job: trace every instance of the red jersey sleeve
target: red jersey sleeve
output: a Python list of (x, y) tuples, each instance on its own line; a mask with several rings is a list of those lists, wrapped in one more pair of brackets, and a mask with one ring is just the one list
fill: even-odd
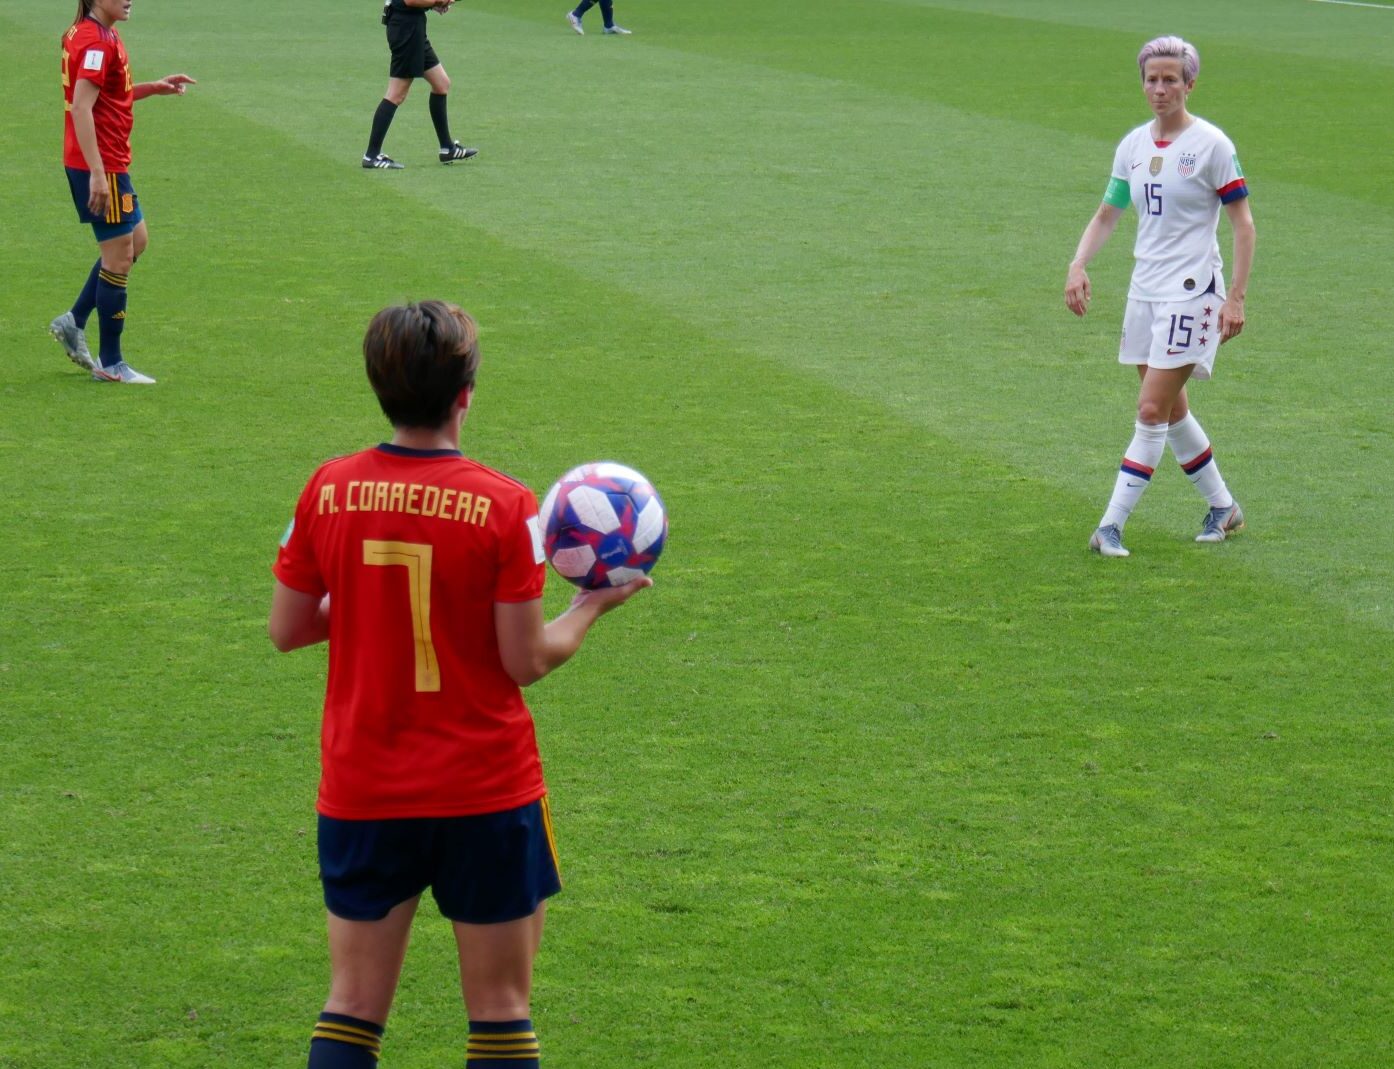
[(305, 594), (321, 597), (328, 592), (314, 550), (312, 535), (313, 505), (316, 499), (317, 477), (310, 481), (301, 495), (293, 518), (282, 539), (276, 561), (272, 570), (277, 579), (286, 586)]
[(518, 497), (507, 525), (501, 534), (499, 567), (494, 592), (495, 602), (514, 603), (530, 601), (541, 597), (545, 582), (543, 542), (536, 498), (530, 491), (524, 490)]
[(103, 89), (109, 71), (118, 60), (115, 42), (103, 40), (93, 35), (84, 35), (72, 42), (69, 62), (65, 65), (68, 77), (74, 83), (79, 80), (90, 80)]

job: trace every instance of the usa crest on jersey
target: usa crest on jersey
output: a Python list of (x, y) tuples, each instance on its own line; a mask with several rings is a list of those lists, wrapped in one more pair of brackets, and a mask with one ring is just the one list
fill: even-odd
[(1188, 178), (1194, 173), (1196, 168), (1197, 158), (1195, 154), (1182, 154), (1178, 160), (1178, 175), (1183, 178)]

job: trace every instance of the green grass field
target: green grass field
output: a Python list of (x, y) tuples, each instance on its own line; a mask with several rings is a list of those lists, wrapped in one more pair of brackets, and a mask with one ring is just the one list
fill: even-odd
[[(187, 97), (138, 104), (134, 169), (152, 240), (132, 279), (127, 355), (161, 382), (150, 390), (92, 385), (64, 359), (44, 328), (72, 299), (94, 255), (64, 188), (57, 44), (72, 4), (5, 0), (0, 318), (0, 917), (0, 1067), (299, 1067), (328, 979), (312, 832), (324, 651), (276, 656), (263, 633), (274, 549), (304, 480), (319, 462), (386, 436), (358, 357), (364, 324), (384, 304), (432, 295), (457, 300), (479, 317), (486, 359), (465, 450), (543, 490), (567, 466), (603, 456), (641, 467), (665, 494), (673, 529), (653, 591), (598, 627), (579, 659), (529, 691), (551, 784), (567, 888), (551, 908), (533, 1004), (546, 1064), (557, 1067), (1370, 1067), (1392, 1064), (1391, 658), (1394, 647), (1394, 366), (1387, 307), (1394, 214), (1388, 103), (1394, 96), (1394, 10), (1289, 0), (1174, 0), (1162, 14), (1102, 0), (618, 2), (630, 39), (570, 34), (560, 1), (469, 0), (430, 29), (450, 75), (455, 136), (483, 150), (468, 166), (438, 167), (421, 85), (398, 117), (386, 147), (408, 170), (368, 174), (357, 165), (387, 66), (374, 3), (138, 0), (124, 32), (138, 81), (185, 69), (201, 82)], [(1131, 57), (1160, 31), (1195, 40), (1204, 64), (1191, 107), (1235, 138), (1251, 185), (1260, 243), (1245, 332), (1191, 397), (1250, 524), (1221, 547), (1191, 542), (1205, 506), (1168, 458), (1128, 530), (1129, 561), (1102, 561), (1084, 551), (1130, 432), (1135, 378), (1113, 360), (1131, 258), (1131, 219), (1094, 265), (1095, 309), (1081, 323), (1062, 307), (1065, 265), (1103, 190), (1117, 139), (1147, 116)], [(465, 1030), (447, 925), (423, 908), (381, 1064), (403, 1069), (462, 1065)]]

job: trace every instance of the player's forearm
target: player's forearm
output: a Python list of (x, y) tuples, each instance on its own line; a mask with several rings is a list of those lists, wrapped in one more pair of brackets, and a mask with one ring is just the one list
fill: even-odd
[(1117, 223), (1117, 215), (1106, 216), (1100, 211), (1091, 220), (1084, 230), (1070, 265), (1073, 266), (1086, 267), (1108, 241)]
[(268, 633), (274, 646), (282, 653), (328, 641), (329, 636), (329, 595), (318, 599), (278, 586), (273, 596), (272, 610), (268, 620)]
[(570, 608), (544, 626), (540, 644), (535, 651), (530, 669), (523, 678), (515, 680), (522, 686), (526, 686), (542, 678), (571, 659), (580, 648), (588, 631), (600, 614), (593, 605), (582, 604)]
[(158, 87), (157, 83), (137, 83), (132, 90), (134, 100), (142, 100), (148, 97), (156, 94)]
[(1234, 228), (1233, 269), (1228, 295), (1241, 301), (1245, 298), (1253, 262), (1256, 244), (1256, 230), (1251, 222), (1237, 224)]
[(98, 144), (91, 106), (74, 103), (72, 107), (72, 116), (75, 135), (81, 152), (90, 172), (96, 174), (105, 174), (105, 168)]

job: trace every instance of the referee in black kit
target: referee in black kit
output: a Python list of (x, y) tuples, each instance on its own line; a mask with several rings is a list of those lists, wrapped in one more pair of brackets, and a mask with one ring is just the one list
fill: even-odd
[(438, 156), (441, 163), (448, 164), (476, 156), (478, 149), (465, 147), (451, 138), (447, 116), (447, 96), (451, 82), (427, 37), (426, 18), (428, 11), (447, 13), (456, 0), (385, 0), (382, 18), (391, 55), (388, 86), (374, 116), (368, 148), (361, 161), (364, 169), (401, 169), (403, 165), (382, 153), (382, 145), (397, 110), (406, 99), (413, 80), (423, 76), (430, 87), (429, 108), (440, 146)]

